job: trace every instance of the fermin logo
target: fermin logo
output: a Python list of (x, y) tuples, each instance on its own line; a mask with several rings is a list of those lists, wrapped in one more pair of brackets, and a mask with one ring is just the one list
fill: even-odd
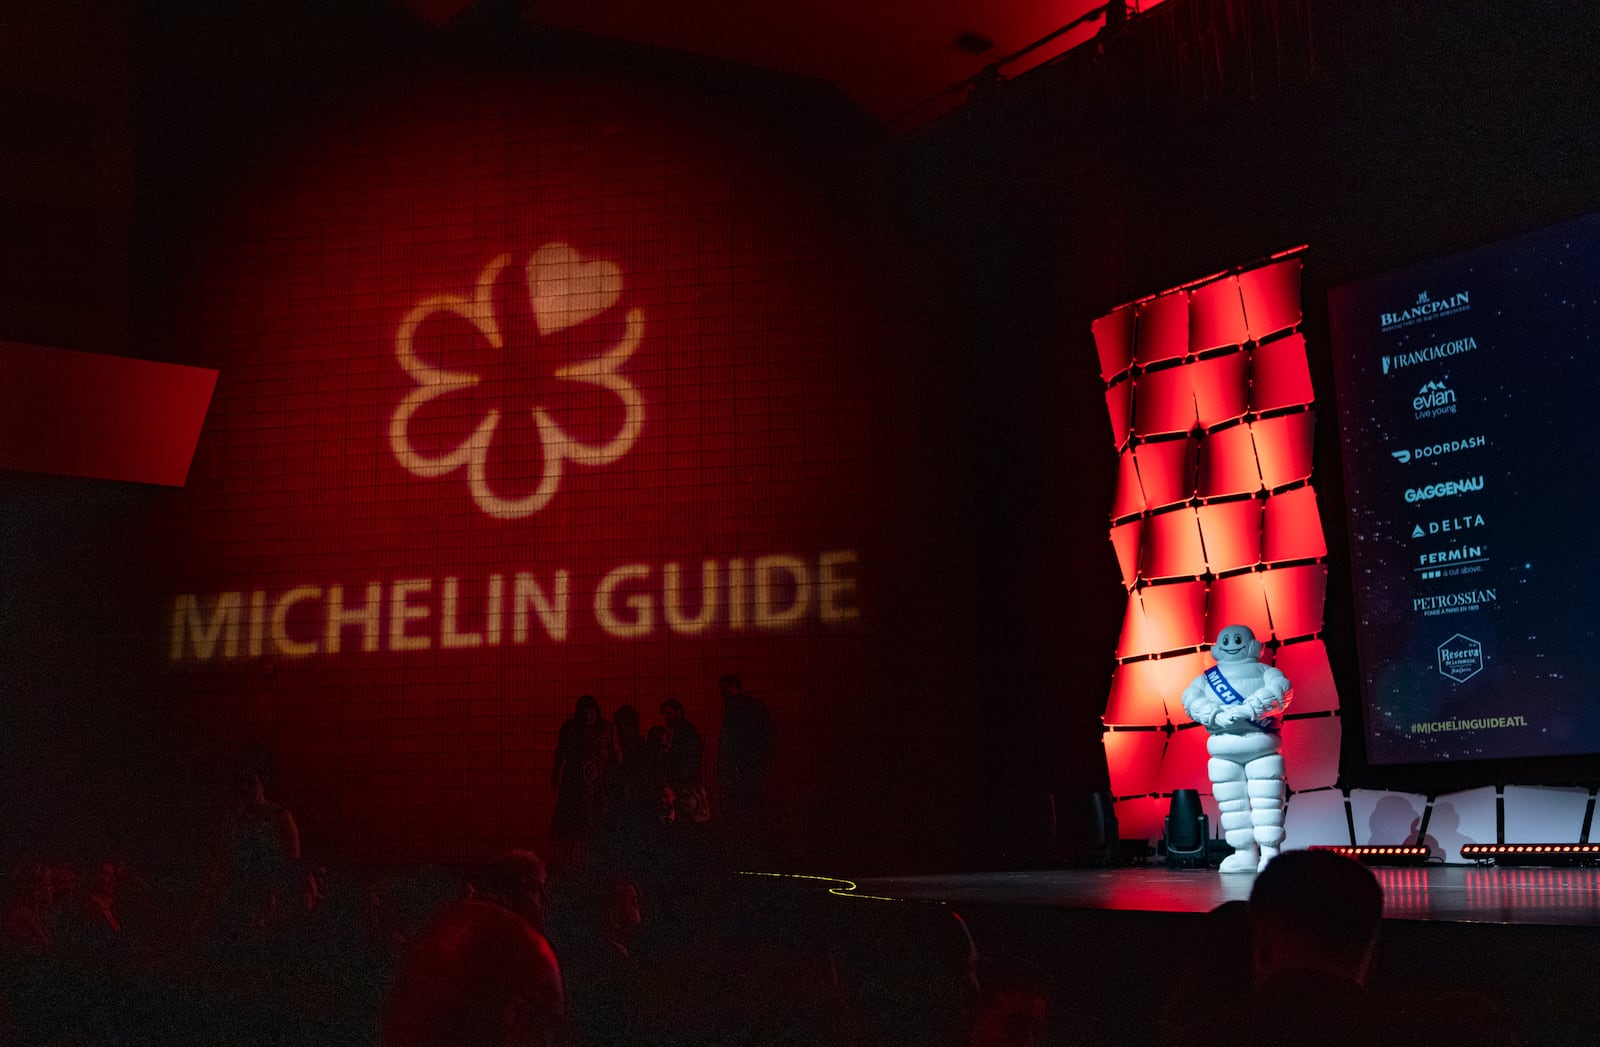
[(1474, 350), (1478, 348), (1475, 338), (1469, 337), (1451, 340), (1428, 346), (1412, 351), (1382, 356), (1382, 373), (1387, 374), (1421, 363), (1432, 362)]
[(1450, 497), (1482, 490), (1484, 479), (1482, 475), (1475, 478), (1466, 478), (1407, 489), (1405, 493), (1405, 501), (1412, 504), (1441, 497)]
[(1419, 420), (1457, 413), (1457, 397), (1455, 392), (1442, 382), (1430, 380), (1421, 387), (1413, 400), (1414, 417)]
[(1457, 683), (1462, 683), (1481, 672), (1484, 664), (1482, 645), (1475, 639), (1456, 633), (1437, 648), (1437, 663), (1439, 673)]
[(1419, 294), (1415, 303), (1407, 308), (1396, 312), (1385, 312), (1380, 314), (1380, 328), (1384, 333), (1414, 324), (1470, 310), (1470, 292), (1460, 291), (1439, 299), (1432, 299), (1426, 290)]
[(1417, 558), (1418, 566), (1413, 569), (1424, 580), (1481, 573), (1489, 559), (1485, 545), (1464, 545), (1418, 553)]
[(1415, 538), (1450, 533), (1455, 533), (1471, 529), (1481, 528), (1486, 524), (1483, 514), (1472, 514), (1466, 516), (1446, 518), (1415, 525), (1411, 537)]

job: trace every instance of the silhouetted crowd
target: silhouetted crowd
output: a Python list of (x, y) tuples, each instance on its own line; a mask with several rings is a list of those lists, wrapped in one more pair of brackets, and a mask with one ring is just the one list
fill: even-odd
[[(641, 735), (638, 712), (624, 705), (609, 721), (594, 698), (582, 696), (561, 732), (550, 784), (558, 792), (552, 837), (559, 861), (522, 848), (475, 865), (382, 871), (334, 870), (303, 859), (294, 815), (271, 800), (272, 754), (259, 748), (246, 761), (198, 897), (169, 889), (119, 855), (82, 863), (28, 859), (11, 870), (0, 926), (0, 1047), (355, 1045), (402, 1047), (813, 1045), (817, 1047), (993, 1047), (1130, 1042), (1076, 1013), (1073, 989), (991, 941), (981, 954), (966, 921), (945, 905), (836, 897), (807, 878), (755, 872), (777, 730), (765, 708), (729, 676), (714, 778), (725, 815), (710, 810), (700, 735), (675, 700), (661, 704), (662, 724)], [(1382, 908), (1382, 889), (1364, 866), (1327, 852), (1286, 852), (1257, 877), (1249, 904), (1231, 903), (1210, 916), (1197, 962), (1170, 972), (1171, 994), (1142, 989), (1154, 1014), (1140, 1043), (1255, 1047), (1291, 1036), (1300, 1045), (1419, 1042), (1416, 1010), (1368, 985)], [(1516, 1044), (1516, 1036), (1478, 1012), (1447, 1027), (1454, 1044)]]

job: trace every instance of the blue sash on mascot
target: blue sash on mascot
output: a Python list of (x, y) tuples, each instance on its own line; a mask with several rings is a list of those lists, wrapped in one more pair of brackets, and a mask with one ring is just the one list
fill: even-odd
[[(1204, 672), (1204, 677), (1217, 698), (1227, 705), (1236, 705), (1243, 704), (1245, 700), (1227, 681), (1218, 667), (1214, 666)], [(1276, 716), (1268, 716), (1249, 721), (1263, 732), (1276, 734), (1280, 732), (1280, 719)]]

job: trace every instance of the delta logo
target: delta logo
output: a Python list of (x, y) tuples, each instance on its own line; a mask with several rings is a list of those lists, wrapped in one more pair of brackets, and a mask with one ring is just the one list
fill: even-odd
[(1465, 312), (1470, 309), (1470, 294), (1466, 291), (1459, 291), (1445, 297), (1436, 299), (1431, 297), (1429, 292), (1423, 291), (1418, 296), (1415, 303), (1405, 309), (1394, 312), (1384, 312), (1380, 314), (1380, 328), (1383, 333), (1409, 326), (1416, 323)]

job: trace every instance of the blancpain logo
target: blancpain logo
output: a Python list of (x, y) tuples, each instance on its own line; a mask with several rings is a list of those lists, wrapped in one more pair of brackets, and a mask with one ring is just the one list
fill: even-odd
[(1470, 336), (1465, 338), (1450, 340), (1412, 351), (1382, 356), (1381, 362), (1383, 374), (1388, 374), (1419, 363), (1431, 362), (1474, 350), (1478, 348), (1475, 338)]
[(1468, 478), (1407, 489), (1404, 496), (1407, 503), (1415, 503), (1441, 497), (1449, 497), (1482, 490), (1484, 477), (1480, 475), (1475, 478)]
[(1380, 315), (1380, 329), (1385, 332), (1408, 326), (1421, 321), (1431, 320), (1443, 316), (1464, 312), (1470, 309), (1470, 292), (1460, 291), (1441, 299), (1431, 299), (1429, 293), (1425, 291), (1419, 294), (1415, 304), (1399, 312), (1385, 312)]
[(1429, 381), (1422, 386), (1413, 400), (1414, 417), (1419, 420), (1457, 413), (1457, 394), (1441, 381)]
[(1446, 441), (1431, 445), (1409, 449), (1403, 449), (1390, 452), (1393, 457), (1403, 465), (1413, 461), (1439, 457), (1464, 450), (1480, 448), (1486, 445), (1486, 437), (1482, 434), (1458, 440)]
[(1430, 521), (1425, 524), (1416, 524), (1411, 534), (1411, 538), (1418, 538), (1446, 533), (1453, 533), (1486, 526), (1483, 514), (1474, 514), (1460, 517), (1454, 517)]

